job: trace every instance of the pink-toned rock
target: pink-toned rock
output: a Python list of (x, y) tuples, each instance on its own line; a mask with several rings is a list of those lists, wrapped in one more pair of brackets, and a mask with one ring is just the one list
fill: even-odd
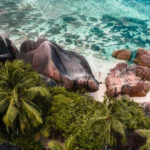
[(131, 51), (127, 49), (120, 49), (122, 50), (117, 50), (113, 52), (112, 56), (118, 59), (126, 60), (130, 60), (131, 56)]
[(148, 50), (144, 50), (143, 48), (139, 48), (137, 51), (136, 58), (134, 60), (135, 63), (141, 66), (145, 66), (150, 67), (150, 51)]
[(120, 94), (127, 94), (131, 96), (131, 97), (135, 97), (146, 96), (147, 92), (150, 90), (150, 86), (149, 82), (144, 81), (139, 77), (136, 76), (136, 66), (134, 67), (130, 67), (126, 65), (128, 64), (120, 63), (122, 64), (117, 64), (115, 68), (111, 69), (110, 72), (107, 77), (105, 81), (107, 89), (106, 93), (110, 96), (116, 96)]
[(135, 69), (136, 73), (135, 71), (136, 75), (137, 76), (141, 77), (142, 80), (145, 80), (150, 81), (150, 68), (141, 66), (136, 66), (136, 71)]
[[(86, 59), (82, 56), (74, 52), (64, 50), (59, 46), (56, 44), (44, 39), (40, 39), (35, 43), (32, 41), (26, 41), (26, 42), (22, 44), (20, 51), (23, 52), (19, 59), (23, 59), (26, 63), (31, 63), (33, 67), (34, 68), (41, 74), (55, 81), (60, 85), (64, 86), (66, 89), (71, 90), (85, 89), (88, 91), (93, 92), (98, 90), (99, 86), (99, 84), (94, 77), (91, 71), (91, 69)], [(36, 45), (36, 49), (34, 49), (35, 45)]]

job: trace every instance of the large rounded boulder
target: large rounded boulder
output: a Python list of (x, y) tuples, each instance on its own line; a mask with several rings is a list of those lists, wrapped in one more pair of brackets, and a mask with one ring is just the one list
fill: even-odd
[[(26, 41), (26, 45), (25, 43), (24, 46), (21, 46), (21, 51), (25, 51), (25, 53), (22, 53), (20, 57), (22, 59), (26, 62), (32, 64), (33, 68), (34, 68), (41, 74), (56, 81), (58, 84), (63, 86), (67, 89), (74, 90), (83, 89), (83, 88), (89, 91), (93, 92), (98, 90), (99, 86), (99, 84), (94, 77), (91, 71), (91, 69), (86, 59), (82, 56), (77, 53), (70, 51), (65, 50), (56, 44), (48, 41), (40, 39), (36, 43), (36, 47), (35, 49), (33, 41), (30, 45), (30, 46), (26, 46), (27, 43), (29, 45), (29, 41)], [(25, 47), (29, 48), (28, 49), (26, 53)]]
[(142, 48), (140, 48), (137, 50), (136, 57), (134, 60), (134, 61), (137, 65), (150, 67), (150, 51), (149, 50), (145, 50)]
[(120, 49), (122, 50), (117, 50), (113, 52), (112, 56), (118, 59), (126, 60), (130, 60), (131, 58), (131, 51), (127, 49)]
[(136, 67), (135, 74), (136, 72), (136, 76), (141, 77), (142, 80), (145, 80), (150, 81), (150, 68), (142, 66), (136, 66), (135, 69)]

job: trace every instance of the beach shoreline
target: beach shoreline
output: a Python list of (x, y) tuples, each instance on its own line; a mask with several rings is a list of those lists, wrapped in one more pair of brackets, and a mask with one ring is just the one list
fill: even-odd
[[(127, 63), (127, 61), (123, 60), (119, 60), (112, 58), (112, 60), (108, 61), (99, 59), (94, 57), (91, 55), (87, 56), (89, 57), (85, 57), (87, 58), (89, 64), (90, 64), (93, 74), (96, 79), (100, 84), (99, 85), (99, 90), (95, 92), (91, 93), (90, 92), (90, 96), (91, 96), (96, 100), (102, 102), (107, 89), (105, 84), (105, 80), (107, 76), (108, 72), (109, 74), (110, 69), (114, 68), (118, 63)], [(131, 97), (131, 101), (132, 100), (140, 104), (140, 103), (149, 102), (150, 100), (150, 90), (145, 97)]]

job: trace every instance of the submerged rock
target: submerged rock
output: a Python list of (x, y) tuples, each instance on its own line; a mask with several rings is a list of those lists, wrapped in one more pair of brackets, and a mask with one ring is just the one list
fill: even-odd
[(11, 41), (6, 37), (1, 37), (0, 35), (0, 61), (12, 60), (16, 58), (16, 54), (18, 50), (17, 49)]
[(111, 22), (116, 21), (116, 22), (120, 21), (116, 18), (110, 15), (106, 14), (104, 15), (103, 15), (101, 19), (102, 21), (108, 23), (106, 22)]
[(122, 50), (117, 50), (113, 52), (112, 56), (118, 59), (129, 60), (131, 59), (131, 51), (127, 49), (120, 49)]
[(93, 27), (90, 31), (98, 37), (100, 38), (100, 37), (104, 36), (104, 32), (102, 30), (101, 31), (99, 27), (95, 26), (96, 27)]
[(88, 19), (93, 22), (97, 22), (98, 21), (97, 18), (91, 17)]
[(95, 51), (99, 51), (100, 49), (100, 47), (98, 45), (94, 44), (92, 44), (91, 47), (91, 49)]
[(136, 76), (136, 67), (131, 67), (126, 65), (128, 64), (121, 63), (119, 64), (117, 64), (115, 68), (111, 69), (110, 72), (107, 77), (105, 81), (107, 89), (106, 93), (110, 96), (116, 96), (120, 94), (127, 94), (132, 97), (137, 97), (146, 96), (147, 93), (150, 89), (150, 83), (146, 81), (144, 81), (139, 77)]
[(74, 52), (68, 51), (61, 48), (61, 47), (54, 43), (50, 42), (49, 41), (40, 39), (37, 43), (38, 43), (36, 48), (34, 51), (31, 47), (31, 51), (26, 53), (22, 53), (20, 57), (22, 59), (27, 63), (31, 63), (34, 68), (41, 74), (47, 77), (52, 79), (57, 82), (57, 84), (64, 86), (67, 89), (72, 90), (76, 90), (84, 88), (88, 91), (94, 91), (98, 90), (99, 85), (95, 78), (94, 77), (91, 71), (91, 69), (86, 59), (82, 56)]
[(69, 17), (67, 16), (63, 18), (64, 21), (70, 23), (77, 21), (77, 19), (73, 17)]
[(145, 66), (150, 67), (150, 51), (146, 50), (142, 49), (144, 48), (139, 48), (137, 51), (135, 60), (134, 61), (135, 63), (141, 66)]
[(73, 34), (69, 33), (65, 33), (64, 36), (66, 38), (75, 39), (79, 39), (80, 36), (78, 35)]

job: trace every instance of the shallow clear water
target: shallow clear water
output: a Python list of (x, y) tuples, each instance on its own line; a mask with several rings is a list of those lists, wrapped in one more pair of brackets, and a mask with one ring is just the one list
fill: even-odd
[(59, 44), (66, 49), (76, 51), (87, 57), (89, 62), (95, 70), (100, 71), (108, 70), (116, 60), (111, 57), (111, 54), (114, 50), (122, 48), (128, 48), (133, 51), (140, 47), (148, 49), (150, 48), (150, 0), (75, 0), (8, 0), (0, 0), (0, 34), (8, 34), (13, 41), (19, 46), (22, 41), (26, 39), (35, 39), (39, 36), (42, 35), (46, 36), (49, 40), (54, 41)]

